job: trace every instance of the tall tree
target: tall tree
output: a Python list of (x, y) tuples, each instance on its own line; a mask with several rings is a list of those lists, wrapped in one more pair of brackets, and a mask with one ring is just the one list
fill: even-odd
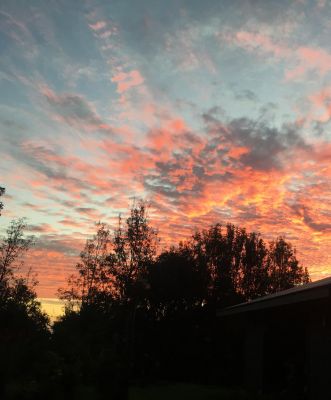
[(59, 289), (59, 295), (61, 299), (67, 300), (67, 305), (71, 310), (75, 305), (84, 306), (94, 304), (97, 302), (103, 302), (111, 297), (112, 291), (112, 281), (106, 261), (110, 250), (111, 242), (111, 238), (109, 229), (105, 223), (98, 222), (96, 225), (97, 231), (95, 235), (86, 241), (84, 249), (80, 254), (80, 260), (76, 265), (76, 270), (78, 274), (71, 275), (68, 280), (68, 287), (64, 289)]
[[(6, 397), (4, 387), (17, 386), (17, 398), (32, 398), (27, 396), (25, 388), (41, 379), (41, 364), (46, 374), (50, 372), (51, 366), (45, 364), (48, 356), (49, 320), (46, 314), (42, 312), (40, 303), (37, 299), (35, 288), (37, 281), (30, 271), (25, 275), (21, 269), (24, 256), (33, 242), (33, 237), (25, 235), (26, 222), (23, 218), (11, 222), (4, 237), (0, 241), (0, 371), (0, 398), (12, 398), (10, 395)], [(42, 384), (37, 389), (41, 390)]]
[[(18, 219), (12, 221), (7, 230), (6, 235), (0, 242), (0, 298), (3, 299), (7, 297), (17, 281), (16, 273), (18, 272), (23, 263), (22, 258), (32, 245), (33, 241), (33, 236), (25, 236), (24, 231), (26, 227), (26, 223), (24, 219)], [(23, 283), (24, 279), (20, 278), (19, 282)]]
[(112, 251), (109, 255), (108, 262), (110, 272), (114, 279), (114, 285), (119, 299), (126, 302), (134, 299), (142, 293), (147, 286), (146, 276), (147, 268), (156, 258), (158, 239), (156, 230), (150, 226), (148, 214), (148, 206), (145, 202), (141, 201), (136, 204), (135, 202), (130, 211), (130, 215), (126, 220), (125, 226), (119, 216), (118, 227), (115, 231)]
[(267, 259), (268, 251), (267, 245), (263, 240), (260, 235), (253, 232), (246, 235), (245, 237), (241, 262), (238, 279), (238, 289), (245, 300), (248, 300), (268, 294), (270, 292), (269, 283), (269, 275)]
[(282, 238), (268, 244), (256, 232), (248, 233), (245, 229), (229, 224), (224, 227), (217, 223), (208, 229), (196, 233), (191, 240), (186, 243), (200, 269), (209, 271), (210, 278), (207, 302), (212, 303), (218, 307), (234, 304), (240, 301), (245, 301), (281, 290), (287, 289), (296, 285), (309, 282), (308, 270), (302, 267), (296, 257), (295, 249)]
[(155, 260), (157, 244), (157, 233), (150, 225), (147, 210), (147, 204), (141, 201), (133, 204), (129, 215), (124, 224), (120, 215), (117, 226), (112, 237), (106, 223), (97, 223), (97, 232), (92, 239), (87, 239), (84, 250), (80, 254), (81, 261), (76, 265), (77, 274), (70, 277), (68, 281), (68, 288), (59, 290), (60, 298), (70, 301), (78, 301), (83, 305), (94, 304), (102, 299), (103, 305), (113, 300), (125, 303), (137, 298), (142, 292), (146, 286), (146, 267)]
[(287, 243), (284, 238), (280, 237), (274, 241), (270, 242), (267, 261), (268, 265), (269, 281), (268, 291), (271, 293), (290, 288), (296, 285), (309, 282), (310, 280), (307, 268), (302, 267), (296, 257), (296, 251), (291, 244)]

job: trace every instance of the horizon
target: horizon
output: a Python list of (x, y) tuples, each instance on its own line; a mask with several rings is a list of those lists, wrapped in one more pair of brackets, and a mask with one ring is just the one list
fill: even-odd
[[(38, 274), (37, 297), (50, 301), (72, 272), (87, 238), (95, 232), (95, 222), (100, 220), (114, 226), (118, 214), (126, 215), (133, 198), (144, 199), (150, 203), (150, 224), (158, 230), (162, 248), (188, 239), (193, 231), (218, 223), (231, 223), (259, 233), (268, 241), (283, 235), (297, 250), (298, 259), (314, 280), (329, 276), (331, 271), (331, 165), (331, 136), (330, 132), (331, 104), (331, 4), (325, 1), (234, 1), (229, 4), (213, 0), (203, 2), (183, 0), (168, 2), (147, 0), (137, 3), (88, 0), (83, 3), (65, 2), (41, 3), (33, 0), (21, 7), (11, 1), (3, 1), (0, 7), (0, 46), (3, 56), (0, 60), (0, 154), (1, 186), (5, 187), (0, 231), (2, 235), (13, 218), (27, 217), (28, 233), (36, 235), (36, 243), (25, 262)], [(57, 305), (50, 302), (47, 306), (57, 311)]]

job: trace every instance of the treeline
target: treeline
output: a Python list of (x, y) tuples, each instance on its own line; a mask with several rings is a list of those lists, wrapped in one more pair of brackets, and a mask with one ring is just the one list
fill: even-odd
[[(0, 241), (0, 399), (23, 399), (42, 398), (41, 392), (46, 392), (41, 389), (41, 385), (46, 385), (52, 367), (47, 359), (50, 342), (50, 328), (48, 316), (42, 312), (35, 290), (37, 283), (35, 277), (31, 271), (23, 275), (21, 269), (23, 256), (33, 244), (33, 237), (24, 235), (26, 224), (23, 219), (13, 221), (7, 229), (6, 234)], [(6, 191), (0, 187), (0, 197)], [(0, 216), (3, 206), (0, 201)]]
[[(106, 224), (98, 222), (95, 236), (87, 241), (76, 266), (76, 273), (69, 278), (67, 287), (59, 289), (59, 296), (66, 301), (66, 312), (50, 329), (47, 318), (40, 312), (33, 289), (24, 281), (34, 308), (34, 315), (23, 301), (26, 320), (33, 321), (33, 328), (20, 338), (21, 326), (9, 326), (0, 328), (1, 342), (6, 335), (14, 342), (22, 343), (14, 363), (18, 369), (8, 372), (1, 384), (4, 398), (14, 398), (11, 387), (20, 387), (19, 398), (34, 398), (47, 392), (47, 398), (93, 398), (126, 399), (129, 382), (142, 384), (160, 381), (191, 381), (204, 383), (235, 384), (240, 372), (240, 360), (235, 357), (240, 344), (234, 335), (230, 341), (225, 326), (220, 325), (215, 312), (222, 308), (310, 281), (308, 273), (300, 264), (291, 245), (281, 238), (269, 243), (265, 242), (260, 235), (229, 224), (225, 226), (218, 224), (194, 234), (190, 239), (162, 252), (158, 250), (159, 240), (156, 230), (149, 224), (147, 203), (139, 202), (132, 206), (128, 219), (119, 219), (117, 228), (112, 233)], [(36, 343), (41, 344), (35, 359), (29, 355)], [(29, 373), (22, 371), (22, 355), (26, 356)], [(1, 296), (1, 310), (6, 309), (6, 295)], [(24, 344), (28, 337), (32, 344), (28, 351)], [(17, 321), (15, 308), (11, 318)], [(6, 354), (8, 362), (14, 356)], [(1, 254), (0, 272), (4, 259)]]

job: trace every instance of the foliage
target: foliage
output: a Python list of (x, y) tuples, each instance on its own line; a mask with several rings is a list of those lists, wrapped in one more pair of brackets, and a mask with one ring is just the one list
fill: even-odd
[(215, 304), (219, 307), (253, 299), (277, 291), (287, 289), (296, 285), (309, 282), (309, 276), (307, 270), (302, 267), (296, 258), (294, 248), (282, 238), (277, 238), (274, 242), (266, 243), (257, 232), (248, 233), (245, 229), (229, 224), (224, 227), (217, 223), (208, 229), (196, 233), (186, 245), (201, 270), (209, 271), (209, 294), (205, 301)]
[[(0, 188), (0, 198), (3, 194), (4, 196), (5, 190), (5, 188), (1, 187)], [(1, 211), (3, 208), (3, 204), (0, 200), (0, 217), (1, 215)]]
[(1, 361), (0, 370), (0, 398), (36, 398), (35, 383), (36, 377), (41, 378), (44, 369), (40, 367), (45, 361), (47, 345), (49, 336), (48, 326), (49, 322), (48, 317), (42, 312), (34, 289), (37, 283), (30, 270), (26, 276), (19, 276), (20, 268), (23, 263), (22, 258), (29, 249), (33, 242), (33, 238), (24, 234), (26, 226), (25, 220), (19, 219), (11, 222), (6, 235), (0, 242), (0, 357)]
[(17, 220), (13, 220), (7, 230), (6, 235), (0, 242), (0, 299), (4, 299), (21, 294), (21, 290), (18, 288), (22, 288), (25, 283), (24, 278), (17, 278), (14, 273), (17, 273), (23, 263), (22, 258), (31, 246), (33, 242), (33, 237), (24, 237), (24, 230), (26, 227), (26, 223), (24, 219), (19, 219)]
[(118, 227), (115, 231), (113, 243), (113, 250), (109, 255), (108, 260), (108, 264), (110, 272), (114, 278), (114, 286), (117, 296), (120, 300), (125, 302), (135, 299), (141, 295), (147, 287), (146, 276), (147, 269), (153, 262), (156, 255), (158, 239), (157, 238), (157, 232), (149, 224), (146, 203), (141, 202), (133, 205), (130, 211), (130, 215), (126, 220), (125, 227), (120, 216), (119, 218)]
[[(34, 289), (37, 283), (32, 275), (18, 276), (24, 255), (33, 243), (33, 238), (24, 235), (26, 224), (24, 220), (13, 220), (0, 244), (0, 321), (6, 321), (0, 327), (0, 357), (5, 361), (1, 371), (0, 394), (5, 398), (42, 398), (46, 392), (49, 398), (81, 398), (85, 397), (127, 399), (130, 379), (142, 383), (162, 380), (208, 384), (218, 382), (233, 384), (240, 374), (240, 337), (234, 332), (228, 333), (226, 325), (220, 326), (216, 314), (217, 309), (308, 282), (310, 276), (297, 260), (295, 250), (283, 237), (268, 243), (258, 234), (230, 224), (224, 226), (217, 224), (196, 233), (188, 240), (159, 253), (157, 231), (150, 225), (147, 203), (134, 203), (127, 218), (119, 217), (116, 229), (112, 233), (105, 223), (96, 223), (96, 234), (87, 240), (76, 267), (76, 274), (69, 277), (67, 287), (58, 291), (61, 297), (66, 300), (66, 314), (53, 324), (52, 333), (47, 330), (48, 320), (41, 311)], [(181, 397), (198, 395), (198, 386), (191, 392), (192, 385), (175, 387)], [(202, 396), (218, 397), (219, 391), (209, 387)], [(143, 390), (135, 390), (134, 396), (150, 396)], [(30, 365), (26, 372), (24, 365)], [(229, 394), (224, 390), (224, 398)]]
[(77, 275), (71, 275), (68, 280), (68, 288), (58, 290), (61, 298), (68, 301), (67, 306), (71, 310), (78, 306), (87, 306), (96, 302), (104, 301), (112, 297), (112, 288), (111, 284), (112, 280), (106, 265), (106, 259), (109, 253), (111, 243), (110, 232), (106, 224), (100, 222), (96, 224), (97, 228), (97, 232), (92, 238), (87, 240), (84, 249), (80, 255), (80, 262), (76, 264)]
[(84, 249), (79, 256), (81, 260), (76, 266), (77, 274), (70, 277), (68, 281), (68, 288), (58, 290), (61, 299), (67, 300), (69, 305), (75, 302), (83, 307), (93, 304), (97, 304), (106, 309), (115, 301), (125, 303), (137, 298), (144, 289), (145, 283), (146, 267), (152, 263), (156, 255), (157, 239), (156, 231), (149, 226), (146, 204), (142, 201), (133, 206), (124, 226), (121, 216), (119, 217), (118, 226), (112, 238), (107, 224), (98, 222), (97, 227), (97, 232), (92, 238), (87, 240)]

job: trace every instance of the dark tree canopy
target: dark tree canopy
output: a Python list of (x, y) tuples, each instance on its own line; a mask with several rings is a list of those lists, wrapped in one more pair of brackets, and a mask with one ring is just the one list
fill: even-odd
[[(186, 247), (200, 270), (209, 271), (209, 287), (208, 296), (206, 300), (220, 306), (248, 300), (281, 290), (287, 289), (296, 285), (309, 282), (309, 276), (307, 270), (301, 266), (296, 258), (295, 251), (290, 244), (286, 242), (284, 238), (277, 238), (274, 242), (268, 243), (263, 240), (260, 234), (247, 232), (244, 228), (236, 227), (230, 223), (225, 226), (217, 224), (208, 229), (197, 233), (186, 243)], [(178, 251), (181, 251), (179, 246)]]
[(0, 306), (2, 307), (10, 303), (24, 308), (26, 312), (29, 316), (42, 324), (47, 324), (47, 317), (41, 312), (39, 303), (34, 289), (37, 284), (37, 281), (30, 268), (26, 274), (22, 274), (23, 260), (25, 253), (29, 250), (33, 243), (34, 237), (25, 235), (26, 223), (25, 219), (18, 219), (12, 221), (7, 229), (6, 234), (0, 241)]
[(98, 222), (97, 227), (97, 232), (92, 238), (87, 240), (84, 249), (80, 255), (80, 261), (76, 266), (77, 274), (70, 277), (67, 288), (59, 290), (60, 297), (70, 303), (75, 302), (82, 305), (97, 304), (107, 307), (115, 301), (125, 303), (134, 299), (143, 291), (146, 284), (146, 277), (147, 267), (153, 263), (155, 259), (158, 240), (156, 231), (149, 224), (146, 203), (141, 202), (133, 205), (129, 216), (124, 223), (119, 216), (118, 225), (112, 236), (106, 224)]
[(81, 254), (81, 260), (76, 267), (78, 274), (70, 277), (68, 289), (63, 289), (59, 292), (62, 298), (84, 305), (100, 303), (105, 307), (114, 302), (126, 303), (138, 298), (157, 313), (164, 313), (166, 309), (190, 309), (207, 305), (218, 308), (248, 300), (301, 284), (309, 282), (308, 270), (302, 267), (291, 244), (281, 237), (269, 243), (264, 241), (261, 235), (230, 224), (224, 226), (216, 224), (207, 229), (197, 232), (188, 240), (157, 255), (157, 233), (149, 224), (145, 202), (133, 206), (124, 225), (121, 216), (112, 236), (106, 224), (98, 223), (96, 235), (87, 241), (84, 249)]
[[(23, 257), (33, 243), (33, 237), (25, 235), (26, 222), (23, 218), (11, 222), (4, 237), (0, 239), (0, 365), (0, 397), (4, 399), (20, 398), (25, 399), (38, 398), (37, 388), (32, 383), (42, 379), (42, 373), (49, 373), (50, 364), (45, 364), (47, 357), (47, 349), (49, 334), (49, 320), (46, 314), (41, 311), (41, 305), (37, 299), (35, 288), (37, 284), (35, 277), (30, 270), (27, 274), (23, 274)], [(16, 395), (12, 394), (14, 387)]]
[(224, 226), (216, 224), (207, 229), (196, 232), (190, 239), (159, 253), (157, 233), (150, 224), (146, 204), (142, 202), (133, 205), (126, 220), (119, 217), (118, 225), (112, 233), (105, 223), (97, 223), (95, 235), (87, 241), (76, 266), (76, 274), (70, 277), (67, 288), (60, 290), (60, 295), (68, 304), (67, 313), (54, 326), (54, 341), (67, 371), (74, 371), (75, 382), (91, 382), (101, 397), (110, 393), (116, 398), (126, 398), (124, 392), (119, 396), (120, 388), (127, 387), (129, 379), (211, 380), (224, 376), (231, 380), (238, 372), (230, 369), (227, 357), (235, 357), (228, 351), (237, 345), (235, 338), (229, 343), (220, 329), (215, 312), (221, 308), (301, 284), (309, 281), (308, 271), (301, 266), (291, 245), (282, 237), (270, 243), (262, 239), (261, 235), (230, 224)]

